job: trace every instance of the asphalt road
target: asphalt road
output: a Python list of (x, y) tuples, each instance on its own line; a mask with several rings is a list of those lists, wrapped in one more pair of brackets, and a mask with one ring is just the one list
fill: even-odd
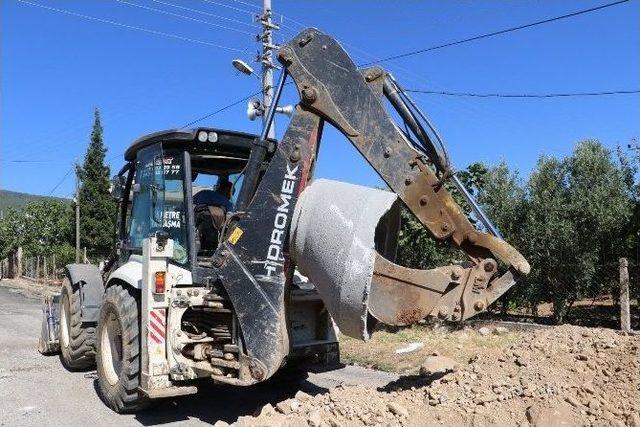
[(212, 385), (208, 381), (202, 384), (197, 395), (161, 400), (148, 410), (134, 415), (118, 415), (106, 407), (100, 400), (96, 392), (97, 381), (94, 372), (69, 372), (64, 369), (57, 356), (42, 356), (37, 351), (37, 342), (40, 331), (41, 311), (39, 299), (27, 296), (13, 288), (7, 288), (6, 281), (0, 283), (0, 426), (67, 426), (189, 424), (214, 424), (218, 419), (231, 423), (243, 415), (250, 415), (266, 403), (274, 403), (293, 396), (299, 389), (311, 394), (321, 393), (340, 384), (362, 384), (374, 387), (381, 387), (398, 378), (390, 374), (353, 367), (347, 367), (337, 371), (311, 375), (302, 383), (279, 379), (248, 388)]

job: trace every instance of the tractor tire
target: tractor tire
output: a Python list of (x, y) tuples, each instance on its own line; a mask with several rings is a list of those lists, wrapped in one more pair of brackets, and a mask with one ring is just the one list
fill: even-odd
[(119, 285), (113, 285), (106, 290), (98, 321), (97, 332), (97, 370), (99, 394), (104, 402), (117, 413), (131, 413), (136, 412), (148, 406), (149, 401), (139, 390), (141, 372), (140, 337), (140, 301), (134, 291)]
[(60, 316), (60, 328), (59, 332), (60, 352), (60, 358), (62, 363), (65, 368), (71, 371), (88, 370), (95, 366), (95, 325), (83, 325), (81, 317), (81, 311), (80, 290), (79, 286), (72, 284), (69, 277), (65, 277), (63, 281), (59, 308)]

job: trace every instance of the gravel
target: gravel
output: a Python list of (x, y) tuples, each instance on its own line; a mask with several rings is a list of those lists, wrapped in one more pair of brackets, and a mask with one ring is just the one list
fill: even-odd
[[(332, 425), (384, 425), (388, 426), (411, 425), (420, 426), (461, 425), (568, 426), (577, 425), (610, 426), (640, 425), (640, 362), (638, 358), (640, 338), (608, 329), (561, 326), (550, 328), (518, 331), (515, 340), (502, 347), (479, 346), (480, 351), (461, 366), (446, 355), (430, 356), (426, 358), (422, 375), (409, 375), (378, 389), (361, 386), (339, 387), (301, 402), (294, 416), (306, 419), (309, 425), (327, 426)], [(483, 340), (506, 333), (488, 328), (477, 333)], [(260, 417), (253, 419), (259, 424), (269, 424), (270, 417)], [(274, 419), (273, 425), (287, 425), (277, 423), (283, 421)]]

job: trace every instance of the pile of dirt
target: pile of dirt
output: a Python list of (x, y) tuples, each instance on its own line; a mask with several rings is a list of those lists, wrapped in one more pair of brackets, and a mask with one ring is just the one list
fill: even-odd
[[(591, 329), (573, 326), (560, 326), (552, 328), (512, 332), (510, 339), (501, 341), (503, 346), (486, 346), (463, 362), (454, 354), (434, 354), (425, 358), (421, 373), (404, 376), (397, 381), (377, 390), (360, 386), (341, 386), (314, 396), (299, 392), (294, 398), (260, 408), (254, 417), (240, 417), (234, 426), (287, 426), (414, 425), (418, 426), (441, 425), (479, 426), (486, 425), (551, 426), (589, 425), (608, 426), (640, 426), (640, 337), (627, 335), (606, 329)], [(476, 331), (453, 331), (485, 337), (488, 330)], [(501, 335), (505, 331), (490, 328), (491, 335)]]

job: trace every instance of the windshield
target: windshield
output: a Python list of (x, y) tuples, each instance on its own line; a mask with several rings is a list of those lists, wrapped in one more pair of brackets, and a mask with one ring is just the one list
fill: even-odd
[(184, 265), (188, 260), (186, 248), (187, 244), (187, 234), (186, 230), (182, 156), (178, 153), (163, 153), (161, 144), (156, 144), (141, 150), (138, 154), (133, 189), (134, 193), (132, 210), (129, 222), (129, 232), (128, 247), (133, 248), (141, 248), (143, 239), (161, 229), (169, 233), (170, 238), (174, 240), (174, 253), (173, 260)]

